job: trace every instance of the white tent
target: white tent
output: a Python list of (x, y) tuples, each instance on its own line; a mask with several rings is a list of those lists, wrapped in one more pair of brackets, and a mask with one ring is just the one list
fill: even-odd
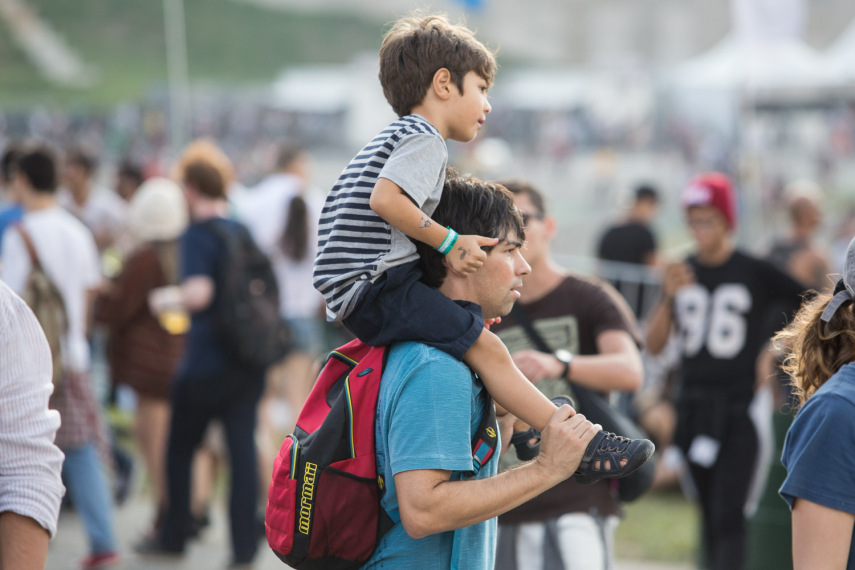
[(839, 74), (850, 83), (855, 81), (855, 20), (853, 20), (835, 41), (826, 49), (825, 54), (826, 61), (829, 66), (834, 72)]
[(728, 36), (708, 51), (676, 67), (667, 75), (666, 84), (673, 90), (712, 90), (736, 93), (744, 100), (759, 102), (807, 102), (828, 97), (843, 86), (844, 78), (821, 54), (800, 40), (794, 39), (761, 40), (739, 39), (733, 36)]

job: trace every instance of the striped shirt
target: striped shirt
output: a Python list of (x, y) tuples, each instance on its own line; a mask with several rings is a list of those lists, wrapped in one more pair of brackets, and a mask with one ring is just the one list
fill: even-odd
[(60, 476), (64, 455), (54, 443), (54, 437), (60, 425), (60, 417), (56, 410), (48, 410), (48, 399), (53, 389), (51, 367), (50, 348), (38, 322), (25, 303), (0, 280), (0, 512), (13, 512), (33, 519), (53, 536), (56, 531), (60, 505), (64, 489)]
[(384, 177), (399, 186), (424, 213), (431, 216), (441, 196), (447, 160), (445, 141), (435, 127), (420, 115), (408, 115), (392, 123), (361, 150), (344, 170), (326, 199), (320, 218), (318, 251), (313, 272), (313, 285), (325, 296), (328, 320), (340, 320), (348, 316), (356, 304), (364, 288), (390, 268), (418, 259), (415, 246), (405, 234), (387, 223), (370, 208), (371, 193), (378, 179)]

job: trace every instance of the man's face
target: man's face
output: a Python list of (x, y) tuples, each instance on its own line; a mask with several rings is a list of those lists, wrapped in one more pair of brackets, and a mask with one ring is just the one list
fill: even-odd
[(698, 248), (700, 252), (708, 251), (717, 249), (730, 233), (724, 216), (715, 208), (706, 206), (690, 207), (687, 212), (687, 223)]
[(524, 193), (514, 195), (514, 203), (524, 218), (526, 240), (522, 250), (523, 255), (529, 264), (536, 266), (548, 256), (549, 250), (549, 245), (554, 233), (554, 222), (552, 218), (546, 216), (534, 206), (529, 196)]
[(78, 164), (73, 162), (66, 162), (62, 172), (63, 178), (63, 182), (69, 190), (74, 191), (85, 187), (89, 177), (85, 168)]
[(136, 180), (128, 176), (118, 175), (116, 181), (116, 192), (121, 198), (127, 202), (130, 202), (137, 190), (139, 186), (136, 181)]
[(484, 265), (474, 273), (468, 276), (471, 286), (472, 300), (481, 306), (484, 318), (491, 318), (507, 315), (520, 296), (519, 290), (522, 286), (522, 278), (530, 272), (531, 268), (521, 254), (522, 243), (513, 231), (496, 245), (488, 255)]

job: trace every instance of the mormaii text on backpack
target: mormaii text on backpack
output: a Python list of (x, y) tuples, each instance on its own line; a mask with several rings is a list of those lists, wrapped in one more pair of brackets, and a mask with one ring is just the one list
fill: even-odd
[(52, 380), (55, 385), (60, 382), (63, 369), (61, 348), (62, 338), (67, 331), (67, 315), (63, 298), (57, 287), (45, 273), (33, 243), (28, 233), (20, 223), (15, 226), (23, 241), (31, 260), (31, 270), (26, 282), (22, 297), (35, 315), (47, 339), (52, 354)]
[[(278, 557), (289, 565), (300, 570), (343, 570), (359, 568), (371, 557), (381, 536), (393, 526), (393, 521), (379, 504), (386, 484), (377, 471), (375, 452), (375, 422), (377, 399), (387, 355), (387, 347), (370, 347), (357, 339), (331, 352), (298, 418), (294, 433), (286, 438), (276, 458), (269, 491), (265, 521), (268, 543)], [(489, 397), (481, 427), (472, 442), (473, 465), (477, 471), (493, 456), (498, 442), (494, 407)]]
[(280, 315), (278, 286), (270, 261), (258, 247), (244, 224), (233, 222), (234, 227), (228, 227), (224, 220), (212, 219), (205, 224), (222, 242), (227, 253), (217, 283), (217, 304), (215, 308), (215, 321), (220, 337), (236, 358), (251, 368), (264, 369), (283, 358), (292, 346), (292, 337), (290, 329)]

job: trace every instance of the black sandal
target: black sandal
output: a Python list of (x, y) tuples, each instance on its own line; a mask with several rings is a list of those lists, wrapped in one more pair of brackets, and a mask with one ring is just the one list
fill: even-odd
[[(630, 475), (652, 456), (655, 447), (653, 443), (646, 439), (632, 439), (619, 436), (610, 432), (600, 431), (594, 437), (588, 446), (579, 467), (574, 475), (575, 480), (581, 484), (589, 485), (605, 478), (620, 478)], [(626, 465), (621, 466), (621, 461), (627, 459)]]
[(541, 435), (540, 431), (530, 426), (529, 430), (516, 432), (511, 437), (510, 442), (515, 448), (516, 454), (519, 460), (526, 461), (533, 459), (539, 454), (540, 448), (540, 439)]

